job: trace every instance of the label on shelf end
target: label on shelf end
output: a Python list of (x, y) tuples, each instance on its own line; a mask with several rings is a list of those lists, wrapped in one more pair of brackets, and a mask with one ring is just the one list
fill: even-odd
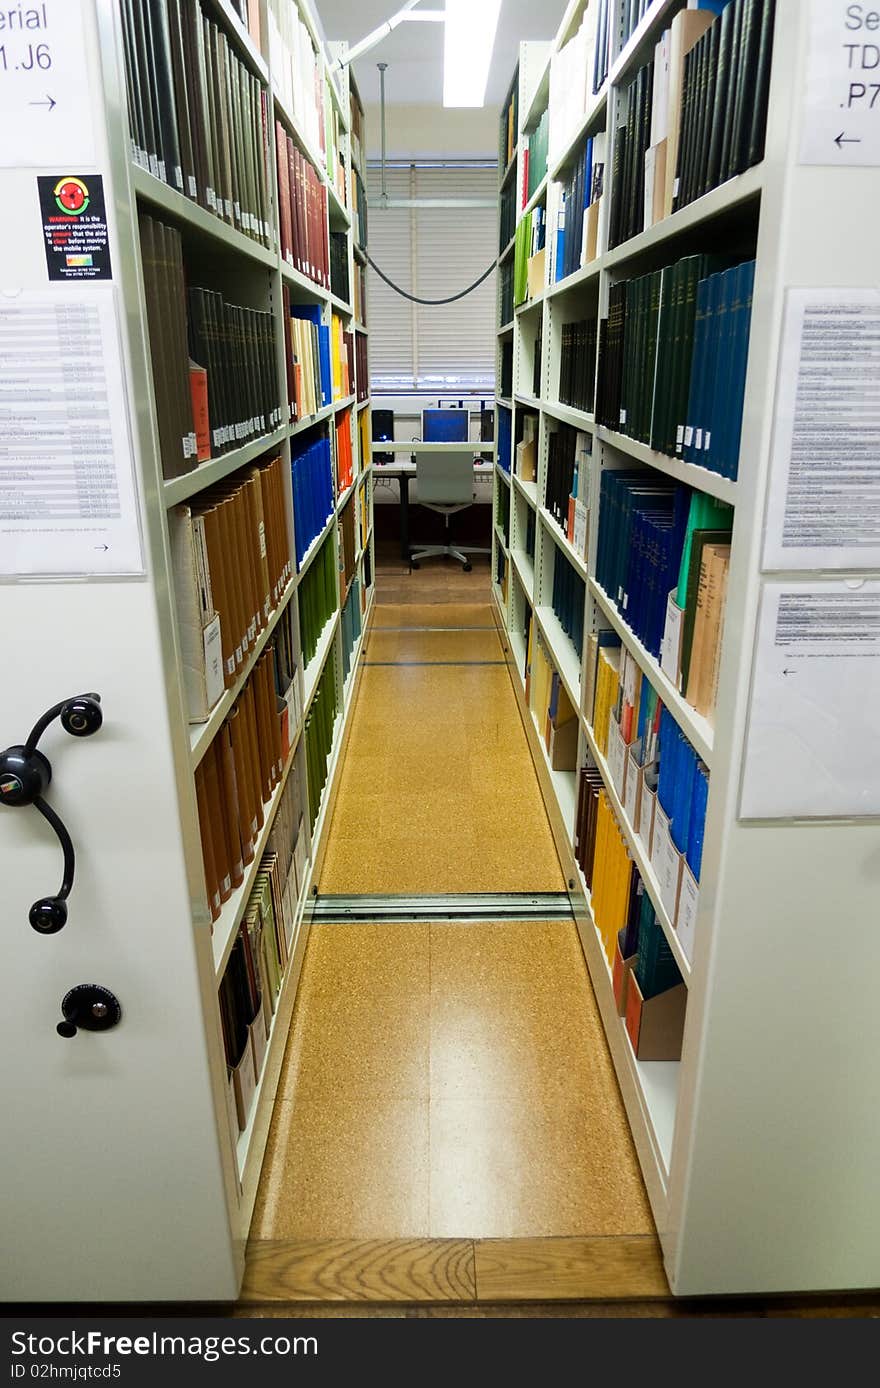
[(219, 613), (203, 629), (204, 664), (207, 707), (212, 709), (224, 692), (224, 674), (222, 656), (220, 618)]
[(699, 898), (699, 886), (688, 865), (684, 861), (682, 869), (677, 915), (675, 919), (675, 926), (677, 934), (689, 964), (692, 963), (695, 927)]

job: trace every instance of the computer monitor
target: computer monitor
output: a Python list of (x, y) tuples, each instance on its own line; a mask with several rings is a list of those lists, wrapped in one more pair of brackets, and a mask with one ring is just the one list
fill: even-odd
[[(392, 442), (394, 437), (394, 410), (374, 409), (372, 413), (372, 439), (373, 443), (382, 442)], [(388, 463), (394, 461), (394, 454), (390, 452), (374, 451), (373, 458), (376, 463)]]
[(421, 438), (423, 442), (466, 442), (469, 437), (469, 411), (464, 408), (431, 408), (422, 410), (422, 419)]

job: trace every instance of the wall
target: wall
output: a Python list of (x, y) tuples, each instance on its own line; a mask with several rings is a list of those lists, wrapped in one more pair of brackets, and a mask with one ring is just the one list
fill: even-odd
[[(493, 107), (469, 109), (446, 109), (436, 106), (388, 103), (386, 107), (386, 153), (388, 158), (428, 157), (436, 155), (497, 158), (499, 112)], [(380, 108), (378, 104), (365, 106), (365, 117), (368, 136), (368, 158), (379, 158), (381, 150), (381, 129)]]

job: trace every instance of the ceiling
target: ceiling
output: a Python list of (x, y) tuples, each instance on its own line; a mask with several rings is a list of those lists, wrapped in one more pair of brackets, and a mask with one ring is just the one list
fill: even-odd
[[(438, 23), (404, 22), (353, 65), (363, 103), (372, 104), (379, 101), (378, 61), (387, 62), (386, 101), (396, 104), (442, 105), (443, 71), (443, 25)], [(497, 107), (504, 100), (517, 59), (519, 41), (553, 38), (566, 6), (566, 0), (546, 0), (540, 7), (532, 0), (503, 0), (486, 95), (486, 106)], [(342, 39), (353, 45), (394, 14), (402, 0), (316, 0), (326, 37), (331, 40)], [(421, 0), (420, 9), (443, 9), (443, 0)]]

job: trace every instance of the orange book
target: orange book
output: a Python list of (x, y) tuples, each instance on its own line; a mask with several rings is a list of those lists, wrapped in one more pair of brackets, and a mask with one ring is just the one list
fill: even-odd
[(194, 777), (197, 801), (199, 825), (208, 905), (212, 921), (216, 921), (220, 917), (221, 905), (219, 883), (215, 859), (203, 765), (199, 764)]
[(189, 367), (189, 383), (197, 451), (196, 456), (199, 463), (211, 459), (211, 441), (209, 415), (207, 370), (190, 360)]

